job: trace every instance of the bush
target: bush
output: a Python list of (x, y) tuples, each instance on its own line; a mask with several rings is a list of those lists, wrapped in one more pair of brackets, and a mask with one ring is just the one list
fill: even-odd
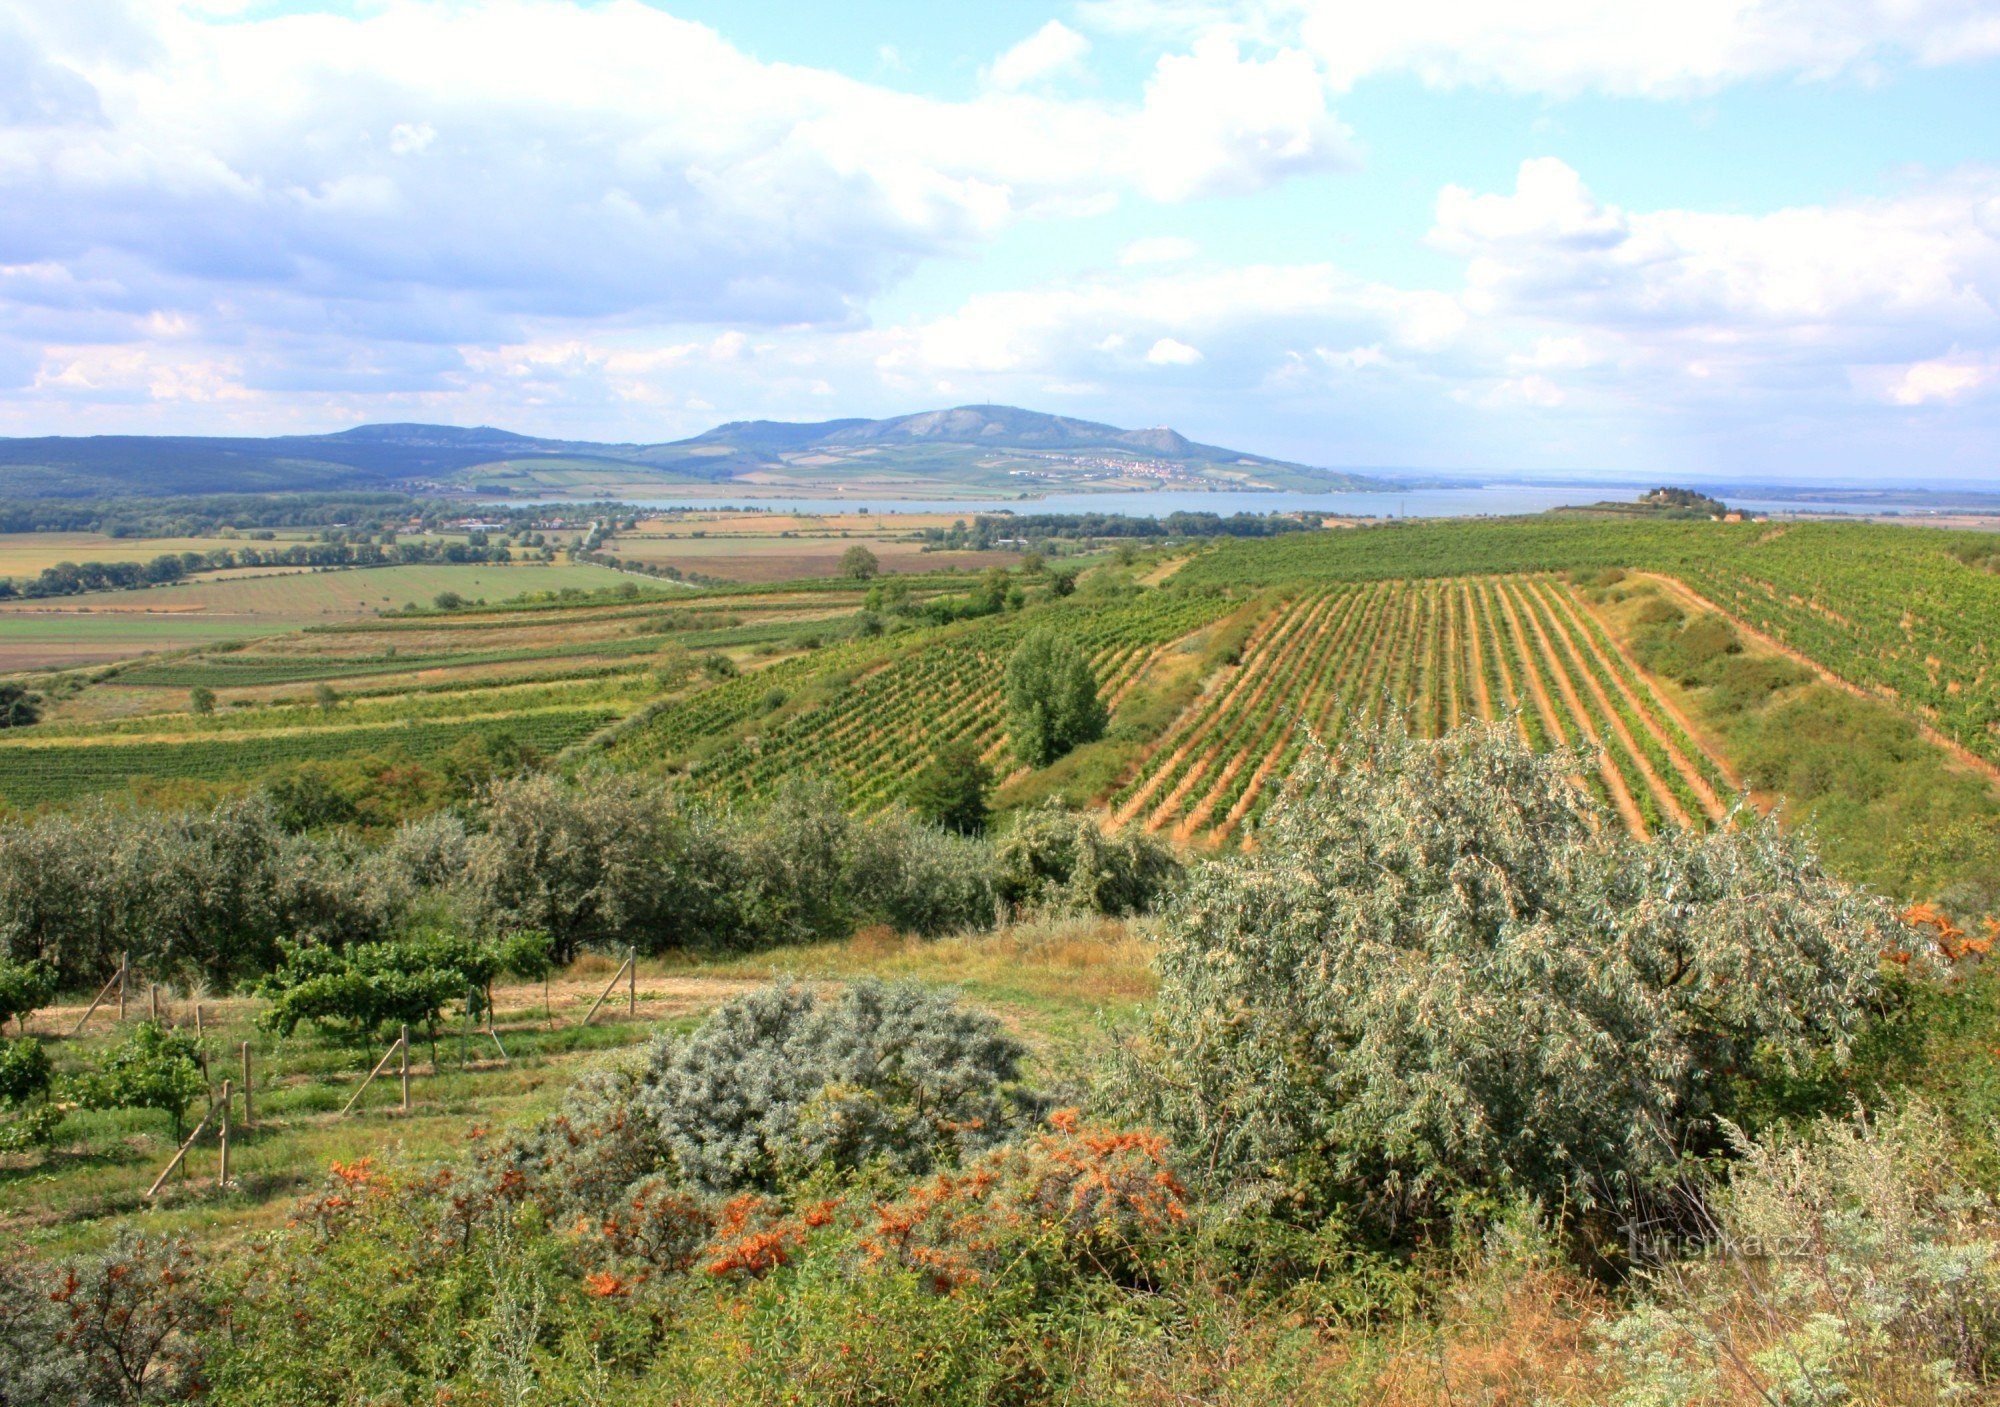
[(302, 1022), (357, 1038), (367, 1038), (389, 1025), (406, 1024), (433, 1035), (447, 1006), (458, 1001), (477, 1008), (483, 992), (501, 968), (499, 952), (453, 934), (423, 934), (404, 940), (337, 949), (322, 945), (286, 944), (284, 962), (259, 985), (258, 992), (272, 1003), (260, 1017), (260, 1024), (281, 1035), (291, 1035)]
[(678, 1175), (706, 1191), (777, 1189), (823, 1169), (847, 1173), (876, 1163), (909, 1174), (955, 1164), (965, 1153), (999, 1142), (1016, 1121), (1023, 1096), (1014, 1088), (1024, 1050), (990, 1017), (958, 1007), (954, 998), (914, 984), (887, 985), (869, 978), (824, 1001), (807, 987), (778, 983), (721, 1006), (692, 1036), (656, 1048), (643, 1103), (661, 1129)]
[(55, 1274), (29, 1265), (0, 1265), (0, 1401), (11, 1407), (106, 1407), (117, 1404), (193, 1401), (208, 1395), (206, 1335), (216, 1322), (203, 1267), (186, 1241), (149, 1237), (128, 1230), (104, 1253), (71, 1259)]
[(1078, 746), (1102, 737), (1109, 715), (1098, 695), (1096, 680), (1082, 651), (1071, 641), (1046, 628), (1031, 632), (1015, 647), (1006, 664), (1003, 685), (1014, 749), (1021, 761), (1031, 767), (1044, 767)]
[(80, 1104), (93, 1109), (157, 1109), (169, 1115), (176, 1143), (180, 1139), (185, 1115), (194, 1102), (208, 1093), (207, 1081), (202, 1069), (200, 1046), (191, 1034), (166, 1028), (155, 1022), (140, 1023), (127, 1039), (106, 1053), (95, 1069), (77, 1079), (74, 1090)]
[(0, 1026), (11, 1020), (21, 1020), (52, 1000), (56, 992), (56, 973), (48, 964), (38, 961), (16, 963), (0, 958)]
[(1013, 905), (1031, 908), (1060, 908), (1118, 916), (1146, 913), (1159, 903), (1182, 876), (1182, 868), (1170, 849), (1136, 829), (1108, 836), (1091, 816), (1071, 809), (1059, 796), (1020, 816), (995, 849), (996, 885), (1000, 896)]
[(1607, 1372), (1626, 1378), (1625, 1401), (1755, 1400), (1792, 1403), (1879, 1402), (1922, 1404), (1982, 1399), (2000, 1372), (2000, 1207), (1954, 1172), (1956, 1151), (1943, 1120), (1925, 1104), (1908, 1102), (1875, 1119), (1859, 1112), (1759, 1144), (1743, 1143), (1730, 1182), (1714, 1191), (1715, 1214), (1693, 1258), (1667, 1260), (1648, 1275), (1648, 1294), (1603, 1333), (1601, 1356)]
[(1535, 755), (1506, 724), (1482, 724), (1424, 743), (1394, 728), (1356, 737), (1333, 759), (1311, 755), (1283, 791), (1248, 857), (1202, 868), (1171, 912), (1159, 959), (1161, 989), (1151, 1035), (1137, 1053), (1135, 1098), (1223, 1183), (1262, 1184), (1311, 1206), (1353, 1202), (1388, 1219), (1438, 1216), (1461, 1197), (1540, 1197), (1550, 1207), (1615, 1203), (1717, 1141), (1733, 1073), (1844, 1056), (1897, 922), (1874, 902), (1825, 877), (1804, 846), (1750, 816), (1702, 837), (1669, 830), (1651, 843), (1635, 842), (1569, 778), (1588, 767), (1579, 756)]

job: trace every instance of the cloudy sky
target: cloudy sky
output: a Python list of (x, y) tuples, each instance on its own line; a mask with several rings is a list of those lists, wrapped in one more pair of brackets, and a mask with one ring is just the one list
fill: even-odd
[(353, 0), (0, 0), (0, 434), (319, 432), (369, 420), (426, 420), (604, 439), (668, 440), (731, 418), (881, 415), (987, 400), (1146, 426), (1323, 464), (2000, 481), (2000, 0), (1087, 0), (1066, 4), (897, 0)]

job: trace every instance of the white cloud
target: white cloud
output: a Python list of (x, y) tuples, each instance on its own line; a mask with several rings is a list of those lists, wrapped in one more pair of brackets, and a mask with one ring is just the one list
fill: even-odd
[(1156, 236), (1138, 239), (1127, 244), (1119, 251), (1118, 262), (1125, 266), (1162, 264), (1182, 262), (1194, 257), (1199, 252), (1199, 246), (1192, 239), (1176, 236)]
[(1077, 68), (1090, 49), (1087, 38), (1052, 18), (1032, 35), (1011, 47), (995, 61), (989, 74), (989, 79), (996, 88), (1017, 89)]
[[(35, 348), (142, 340), (156, 311), (210, 329), (246, 377), (339, 395), (411, 372), (410, 394), (448, 394), (458, 345), (509, 346), (586, 326), (608, 333), (691, 326), (855, 328), (868, 300), (929, 256), (960, 251), (1017, 220), (1089, 215), (1133, 194), (1174, 202), (1349, 164), (1349, 146), (1309, 59), (1247, 56), (1215, 43), (1163, 56), (1137, 101), (1069, 100), (999, 89), (951, 102), (743, 54), (712, 31), (635, 0), (389, 0), (322, 13), (271, 13), (259, 6), (211, 23), (212, 5), (55, 6), (0, 0), (0, 339)], [(1033, 40), (1044, 64), (1085, 42), (1059, 25)], [(1023, 82), (1034, 67), (1024, 53), (1008, 69)]]
[(1203, 359), (1202, 353), (1192, 346), (1173, 338), (1162, 338), (1153, 343), (1146, 356), (1146, 362), (1158, 366), (1190, 366), (1200, 363)]
[(1919, 362), (1893, 370), (1888, 374), (1860, 378), (1865, 382), (1873, 380), (1885, 398), (1897, 406), (1917, 406), (1934, 403), (1953, 403), (1995, 379), (2000, 363), (1994, 359), (1979, 360), (1955, 355)]
[(1368, 76), (1403, 72), (1439, 88), (1467, 86), (1566, 96), (1589, 92), (1658, 97), (1708, 92), (1733, 83), (1784, 75), (1818, 79), (1851, 74), (1868, 77), (1885, 63), (1940, 65), (2000, 56), (2000, 19), (1989, 0), (1687, 0), (1671, 6), (1634, 4), (1631, 0), (1409, 0), (1393, 5), (1366, 5), (1347, 0), (1097, 0), (1079, 9), (1085, 22), (1114, 32), (1177, 35), (1210, 32), (1304, 46), (1316, 56), (1332, 84), (1342, 90)]

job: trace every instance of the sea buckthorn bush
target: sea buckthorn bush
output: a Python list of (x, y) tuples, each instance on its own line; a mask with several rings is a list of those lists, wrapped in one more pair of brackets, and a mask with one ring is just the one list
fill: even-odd
[(1420, 742), (1396, 726), (1350, 738), (1337, 755), (1309, 756), (1260, 830), (1255, 853), (1198, 869), (1164, 927), (1159, 1004), (1128, 1081), (1136, 1101), (1218, 1185), (1257, 1186), (1305, 1206), (1357, 1205), (1386, 1225), (1421, 1223), (1469, 1197), (1534, 1196), (1572, 1209), (1618, 1201), (1718, 1144), (1734, 1075), (1844, 1057), (1879, 981), (1880, 956), (1901, 924), (1882, 904), (1825, 876), (1804, 843), (1747, 814), (1704, 836), (1669, 830), (1651, 842), (1631, 841), (1571, 778), (1585, 770), (1576, 754), (1534, 754), (1510, 727), (1496, 723)]

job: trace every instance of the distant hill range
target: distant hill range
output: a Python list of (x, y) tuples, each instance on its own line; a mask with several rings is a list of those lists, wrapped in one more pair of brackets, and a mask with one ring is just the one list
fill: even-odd
[(405, 424), (368, 425), (327, 435), (250, 438), (119, 436), (0, 439), (0, 498), (141, 496), (236, 492), (396, 489), (422, 493), (515, 496), (782, 495), (834, 491), (880, 494), (1031, 494), (1151, 488), (1318, 491), (1387, 488), (1383, 481), (1196, 443), (1167, 428), (1135, 430), (1001, 406), (967, 406), (882, 420), (844, 419), (810, 423), (734, 421), (690, 439), (660, 444), (609, 444), (536, 438), (497, 429)]

